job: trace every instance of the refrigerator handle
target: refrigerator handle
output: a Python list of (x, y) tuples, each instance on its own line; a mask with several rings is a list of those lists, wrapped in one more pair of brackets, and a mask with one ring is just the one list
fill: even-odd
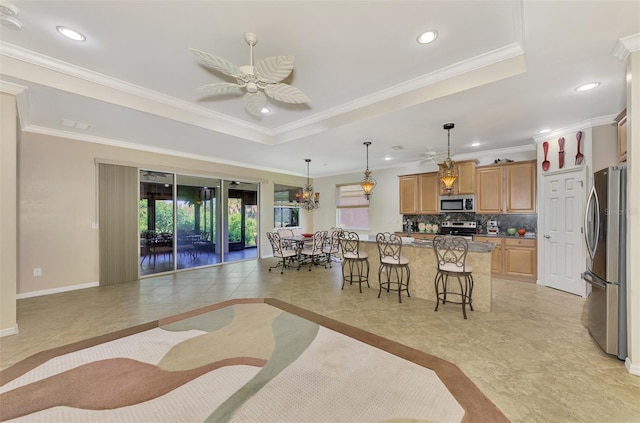
[[(597, 242), (599, 235), (599, 207), (597, 193), (594, 186), (592, 186), (588, 199), (585, 212), (584, 221), (584, 232), (585, 240), (588, 252), (591, 259), (594, 257), (597, 246)], [(587, 231), (590, 206), (593, 201), (595, 201), (594, 204), (595, 209), (593, 227), (594, 231), (593, 246), (589, 234), (592, 232), (588, 230)]]

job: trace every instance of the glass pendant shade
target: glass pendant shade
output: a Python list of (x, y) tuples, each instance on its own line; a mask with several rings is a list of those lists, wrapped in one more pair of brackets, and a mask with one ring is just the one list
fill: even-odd
[(451, 194), (453, 186), (458, 176), (455, 168), (454, 163), (450, 156), (450, 130), (454, 128), (455, 125), (452, 123), (447, 123), (442, 127), (447, 130), (448, 144), (447, 157), (444, 163), (440, 165), (440, 171), (439, 178), (448, 194)]
[(368, 141), (363, 143), (366, 147), (367, 151), (367, 165), (366, 169), (364, 173), (365, 177), (360, 183), (360, 185), (364, 192), (364, 197), (368, 200), (370, 199), (373, 190), (376, 185), (376, 181), (371, 176), (371, 172), (368, 167), (368, 149), (371, 142)]

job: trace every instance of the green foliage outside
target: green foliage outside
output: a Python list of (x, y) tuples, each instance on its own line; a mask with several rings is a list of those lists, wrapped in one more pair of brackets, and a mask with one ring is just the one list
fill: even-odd
[[(155, 233), (173, 233), (173, 202), (169, 201), (157, 201), (155, 209), (156, 217), (156, 222)], [(239, 200), (230, 203), (228, 227), (229, 242), (241, 242), (241, 234), (242, 212)], [(195, 221), (196, 207), (179, 203), (177, 214), (177, 227), (179, 232), (190, 233), (195, 231)], [(245, 246), (256, 246), (257, 224), (257, 207), (252, 207), (245, 221)], [(142, 199), (139, 203), (139, 229), (141, 236), (147, 236), (148, 226), (148, 214), (147, 199)], [(204, 230), (204, 208), (200, 207), (201, 219), (201, 226), (200, 230)], [(207, 224), (207, 231), (211, 233), (210, 220)], [(212, 218), (207, 212), (207, 220)], [(215, 214), (213, 220), (215, 225)], [(154, 236), (151, 233), (149, 237)]]

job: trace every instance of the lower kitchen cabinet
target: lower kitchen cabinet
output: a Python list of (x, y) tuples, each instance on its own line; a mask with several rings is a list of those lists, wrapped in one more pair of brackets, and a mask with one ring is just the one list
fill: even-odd
[(495, 243), (496, 245), (492, 253), (492, 257), (491, 264), (492, 275), (498, 275), (503, 273), (503, 260), (504, 250), (503, 243), (501, 238), (493, 237), (488, 237), (474, 236), (473, 239), (474, 242), (482, 242)]
[(537, 259), (536, 240), (532, 239), (506, 238), (504, 241), (504, 274), (510, 277), (535, 281), (536, 277)]
[(537, 243), (535, 239), (513, 238), (503, 238), (474, 236), (474, 242), (491, 242), (497, 244), (492, 254), (492, 276), (510, 279), (535, 282), (537, 274)]

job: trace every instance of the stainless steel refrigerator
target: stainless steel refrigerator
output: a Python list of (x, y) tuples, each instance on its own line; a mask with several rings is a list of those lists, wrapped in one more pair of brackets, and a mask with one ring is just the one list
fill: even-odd
[(606, 168), (594, 173), (593, 186), (588, 197), (584, 222), (584, 235), (589, 256), (587, 262), (587, 270), (582, 274), (582, 278), (591, 285), (591, 292), (587, 297), (588, 327), (590, 334), (605, 352), (614, 355), (623, 361), (627, 356), (626, 277), (626, 179), (627, 175), (625, 166), (616, 166)]

